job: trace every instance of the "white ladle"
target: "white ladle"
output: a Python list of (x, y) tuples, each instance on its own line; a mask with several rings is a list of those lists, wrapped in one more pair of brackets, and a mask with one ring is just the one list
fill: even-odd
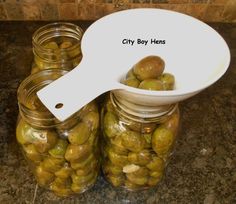
[[(143, 104), (155, 106), (175, 103), (190, 97), (194, 95), (215, 82), (226, 72), (230, 62), (230, 54), (229, 49), (225, 41), (216, 31), (206, 24), (190, 16), (176, 12), (166, 10), (154, 9), (133, 9), (114, 13), (100, 19), (95, 22), (87, 29), (82, 38), (81, 47), (83, 55), (81, 63), (73, 70), (44, 88), (37, 93), (40, 99), (47, 108), (60, 120), (64, 120), (77, 111), (86, 104), (104, 92), (114, 89), (116, 94), (138, 104)], [(165, 62), (165, 71), (174, 74), (176, 81), (176, 89), (172, 91), (150, 91), (129, 87), (120, 83), (120, 81), (131, 67), (141, 59), (149, 55), (159, 55)], [(148, 41), (147, 44), (140, 44), (138, 39)]]

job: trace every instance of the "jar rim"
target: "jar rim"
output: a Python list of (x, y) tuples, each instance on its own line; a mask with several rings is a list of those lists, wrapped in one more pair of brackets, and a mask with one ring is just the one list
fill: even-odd
[[(19, 111), (21, 116), (22, 117), (27, 121), (33, 125), (37, 127), (52, 127), (56, 125), (61, 122), (57, 120), (56, 119), (54, 115), (47, 109), (43, 110), (45, 111), (41, 111), (35, 107), (30, 107), (30, 102), (34, 102), (39, 99), (36, 94), (38, 90), (51, 83), (51, 82), (67, 73), (69, 71), (62, 69), (47, 69), (34, 74), (30, 75), (22, 81), (17, 90), (17, 95)], [(35, 101), (30, 101), (30, 100), (34, 100)], [(44, 124), (49, 124), (47, 125)]]
[[(82, 37), (84, 31), (83, 30), (81, 27), (75, 24), (67, 22), (54, 22), (45, 25), (39, 28), (33, 33), (32, 38), (32, 43), (34, 47), (39, 46), (41, 50), (50, 52), (54, 49), (49, 48), (45, 48), (45, 47), (40, 45), (42, 44), (38, 42), (38, 41), (41, 36), (41, 35), (45, 34), (48, 29), (52, 29), (53, 27), (53, 31), (57, 31), (56, 32), (60, 31), (61, 28), (66, 29), (64, 28), (71, 29), (68, 31), (72, 32), (78, 36), (77, 40), (78, 39), (80, 41)], [(67, 48), (62, 48), (62, 50), (72, 50), (78, 47), (79, 46), (75, 44)]]

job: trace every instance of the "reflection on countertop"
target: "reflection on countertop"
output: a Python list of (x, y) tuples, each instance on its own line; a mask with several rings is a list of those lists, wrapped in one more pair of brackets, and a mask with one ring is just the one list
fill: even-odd
[[(196, 203), (213, 204), (236, 203), (236, 90), (236, 24), (231, 24), (215, 23), (210, 25), (222, 35), (230, 47), (231, 55), (231, 62), (230, 67), (226, 74), (216, 83), (199, 94), (179, 104), (182, 116), (182, 125), (175, 151), (167, 169), (166, 177), (159, 186), (150, 190), (139, 192), (128, 192), (122, 189), (115, 189), (108, 184), (101, 176), (93, 188), (81, 195), (74, 196), (69, 198), (61, 198), (57, 197), (51, 192), (38, 187), (30, 170), (20, 151), (15, 139), (15, 127), (18, 111), (17, 107), (16, 90), (20, 83), (30, 72), (32, 59), (31, 38), (34, 31), (41, 26), (49, 22), (0, 22), (0, 203), (86, 203), (138, 203), (183, 204)], [(85, 22), (74, 21), (85, 30), (91, 22)]]

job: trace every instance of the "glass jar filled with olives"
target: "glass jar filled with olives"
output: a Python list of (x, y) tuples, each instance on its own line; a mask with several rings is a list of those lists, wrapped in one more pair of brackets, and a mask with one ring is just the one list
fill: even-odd
[[(123, 187), (129, 190), (138, 190), (147, 189), (156, 185), (160, 182), (164, 174), (165, 168), (172, 153), (173, 147), (176, 140), (180, 117), (178, 104), (174, 104), (159, 106), (154, 106), (142, 101), (142, 102), (133, 101), (114, 91), (110, 93), (109, 97), (105, 103), (101, 114), (103, 138), (102, 151), (103, 158), (102, 167), (104, 175), (111, 184), (116, 187)], [(161, 57), (157, 56), (147, 56), (136, 63), (128, 72), (121, 83), (136, 88), (154, 91), (169, 91), (174, 89), (175, 85), (175, 79), (173, 75), (169, 73), (164, 73), (165, 63)]]
[(31, 73), (35, 73), (39, 71), (44, 69), (55, 68), (60, 68), (68, 70), (72, 69), (78, 65), (82, 58), (81, 50), (80, 46), (81, 40), (83, 34), (83, 30), (78, 26), (74, 24), (70, 23), (62, 22), (54, 23), (48, 24), (38, 29), (33, 35), (32, 39), (34, 58), (32, 65)]
[(29, 76), (20, 85), (17, 92), (19, 109), (20, 113), (17, 124), (16, 131), (16, 137), (18, 142), (22, 148), (23, 152), (31, 167), (39, 185), (47, 188), (51, 190), (56, 194), (60, 196), (68, 196), (74, 193), (81, 193), (92, 187), (96, 180), (99, 173), (100, 161), (99, 140), (98, 136), (99, 118), (98, 108), (95, 102), (91, 102), (85, 106), (71, 117), (62, 122), (56, 119), (46, 108), (37, 97), (36, 92), (54, 80), (64, 75), (67, 71), (59, 69), (48, 69)]
[(151, 107), (134, 104), (127, 101), (111, 92), (110, 95), (106, 101), (101, 113), (103, 138), (102, 149), (103, 160), (102, 163), (102, 170), (107, 180), (115, 187), (123, 187), (129, 190), (138, 190), (147, 189), (156, 185), (161, 181), (175, 142), (179, 125), (179, 117), (180, 119), (178, 104), (169, 105), (160, 107)]

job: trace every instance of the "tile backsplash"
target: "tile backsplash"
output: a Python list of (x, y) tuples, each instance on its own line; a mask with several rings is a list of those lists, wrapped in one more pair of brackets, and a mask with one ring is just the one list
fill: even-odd
[(207, 22), (236, 22), (236, 0), (0, 0), (0, 20), (95, 20), (103, 16), (116, 11), (133, 8), (156, 8), (172, 10), (187, 14)]

